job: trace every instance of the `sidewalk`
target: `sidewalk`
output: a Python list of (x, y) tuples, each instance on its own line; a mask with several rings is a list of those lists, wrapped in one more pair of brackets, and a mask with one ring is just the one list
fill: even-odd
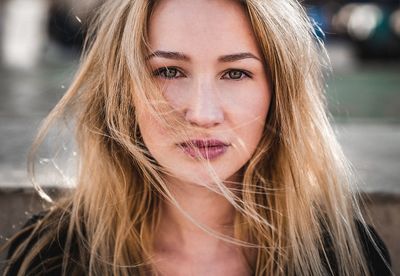
[(338, 133), (338, 137), (346, 155), (349, 158), (361, 179), (360, 188), (363, 192), (372, 193), (395, 194), (400, 195), (400, 125), (394, 124), (361, 124), (350, 123), (348, 124), (341, 124), (334, 126)]

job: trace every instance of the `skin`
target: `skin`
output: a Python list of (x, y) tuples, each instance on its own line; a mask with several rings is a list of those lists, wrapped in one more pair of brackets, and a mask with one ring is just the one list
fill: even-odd
[[(207, 0), (171, 0), (158, 2), (149, 23), (150, 47), (155, 51), (179, 52), (187, 56), (187, 60), (175, 59), (157, 54), (148, 59), (153, 72), (168, 66), (171, 71), (159, 71), (153, 78), (163, 86), (163, 94), (170, 104), (187, 123), (197, 127), (199, 131), (190, 135), (192, 139), (216, 138), (230, 144), (224, 154), (210, 162), (218, 177), (228, 185), (233, 181), (240, 181), (239, 171), (247, 163), (261, 139), (271, 99), (270, 85), (259, 48), (244, 10), (236, 1), (228, 0), (211, 1)], [(139, 125), (145, 144), (158, 163), (170, 172), (170, 176), (165, 176), (168, 187), (182, 208), (199, 223), (213, 230), (231, 236), (235, 210), (227, 200), (209, 189), (214, 184), (203, 163), (192, 158), (182, 151), (177, 144), (183, 142), (177, 138), (168, 134), (168, 130), (159, 124), (146, 113), (146, 106), (138, 107)], [(172, 204), (164, 203), (160, 229), (157, 234), (155, 244), (156, 268), (164, 275), (250, 275), (250, 270), (240, 249), (209, 235), (191, 222)], [(246, 56), (234, 61), (223, 61), (219, 57), (239, 53), (251, 53), (252, 57)]]

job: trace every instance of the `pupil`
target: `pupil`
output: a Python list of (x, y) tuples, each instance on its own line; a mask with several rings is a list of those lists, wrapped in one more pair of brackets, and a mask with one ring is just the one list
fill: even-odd
[(166, 72), (166, 77), (169, 78), (173, 78), (175, 76), (176, 72), (176, 70), (174, 69), (167, 69)]
[(237, 71), (231, 71), (230, 73), (230, 77), (234, 79), (240, 78), (241, 74), (241, 72)]

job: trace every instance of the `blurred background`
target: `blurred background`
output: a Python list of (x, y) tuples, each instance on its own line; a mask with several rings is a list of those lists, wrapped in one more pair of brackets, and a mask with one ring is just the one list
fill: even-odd
[[(400, 107), (400, 0), (359, 1), (317, 0), (302, 2), (314, 23), (316, 36), (326, 43), (333, 69), (328, 74), (327, 96), (334, 126), (345, 152), (353, 164), (359, 177), (359, 185), (370, 209), (371, 219), (389, 247), (396, 272), (400, 274), (400, 239), (398, 233), (400, 226)], [(0, 0), (0, 209), (0, 239), (7, 239), (31, 213), (41, 208), (42, 201), (34, 193), (26, 172), (26, 154), (41, 121), (61, 97), (68, 87), (77, 68), (89, 14), (98, 7), (100, 0)], [(59, 165), (50, 141), (39, 163), (53, 173), (54, 179), (46, 178), (45, 185), (48, 189), (60, 188), (70, 177)], [(62, 150), (68, 158), (62, 157), (68, 163), (76, 155), (68, 141), (62, 144)]]

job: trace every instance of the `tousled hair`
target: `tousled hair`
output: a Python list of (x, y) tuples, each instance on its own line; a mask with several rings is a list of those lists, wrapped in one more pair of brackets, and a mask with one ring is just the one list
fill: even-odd
[[(22, 243), (14, 253), (11, 261), (21, 255), (31, 239), (40, 232), (40, 239), (24, 258), (18, 275), (24, 275), (31, 263), (43, 248), (61, 231), (67, 233), (62, 263), (64, 275), (77, 275), (83, 272), (88, 275), (141, 275), (156, 274), (152, 265), (153, 234), (157, 228), (162, 214), (161, 201), (167, 200), (179, 207), (161, 176), (168, 172), (152, 158), (143, 141), (137, 121), (137, 105), (144, 105), (161, 123), (168, 124), (176, 135), (184, 135), (186, 126), (163, 99), (160, 87), (156, 86), (145, 57), (151, 52), (148, 37), (148, 21), (158, 1), (138, 0), (109, 0), (97, 11), (93, 21), (80, 67), (72, 84), (64, 96), (46, 119), (32, 149), (30, 171), (34, 175), (34, 154), (52, 125), (66, 117), (74, 121), (79, 157), (79, 168), (76, 187), (67, 195), (56, 201), (43, 218), (31, 228), (30, 238)], [(321, 42), (316, 38), (313, 27), (302, 6), (294, 0), (241, 0), (241, 4), (247, 14), (264, 59), (267, 73), (272, 85), (272, 99), (262, 138), (255, 152), (243, 169), (243, 177), (238, 189), (226, 186), (214, 176), (217, 186), (214, 191), (226, 197), (237, 210), (234, 237), (227, 237), (198, 224), (205, 231), (227, 241), (242, 246), (247, 255), (256, 254), (255, 262), (248, 261), (255, 275), (327, 275), (330, 271), (327, 248), (324, 237), (329, 235), (339, 275), (369, 275), (355, 225), (355, 219), (363, 221), (354, 192), (350, 188), (353, 183), (351, 169), (338, 144), (326, 113), (326, 101), (324, 95), (323, 69), (328, 65)], [(35, 184), (36, 189), (45, 196), (39, 185)]]

